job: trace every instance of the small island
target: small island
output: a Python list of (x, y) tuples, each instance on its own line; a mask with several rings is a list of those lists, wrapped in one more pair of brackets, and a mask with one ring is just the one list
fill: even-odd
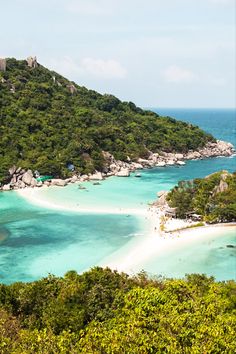
[(209, 224), (231, 223), (236, 222), (236, 172), (230, 173), (227, 171), (219, 171), (203, 178), (197, 178), (193, 180), (185, 181), (181, 181), (171, 191), (162, 191), (158, 192), (158, 200), (151, 205), (157, 209), (161, 216), (161, 231), (174, 231), (192, 227), (203, 226)]

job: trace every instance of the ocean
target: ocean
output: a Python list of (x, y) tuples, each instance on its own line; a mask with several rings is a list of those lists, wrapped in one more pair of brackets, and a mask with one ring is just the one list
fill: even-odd
[[(144, 238), (148, 226), (146, 220), (138, 215), (128, 214), (113, 214), (111, 209), (121, 210), (125, 208), (144, 210), (149, 202), (155, 201), (157, 191), (171, 188), (180, 180), (202, 177), (219, 170), (236, 171), (236, 156), (228, 158), (223, 157), (194, 161), (188, 161), (184, 167), (173, 166), (142, 171), (142, 178), (137, 178), (133, 175), (128, 178), (111, 177), (97, 185), (86, 183), (86, 190), (79, 189), (77, 184), (70, 185), (65, 188), (58, 187), (39, 190), (41, 198), (58, 205), (64, 206), (69, 210), (57, 210), (31, 204), (15, 192), (0, 193), (0, 282), (9, 283), (16, 281), (31, 281), (51, 273), (59, 276), (72, 269), (82, 272), (94, 266), (102, 264), (107, 257), (116, 257), (140, 240)], [(152, 274), (174, 277), (182, 277), (187, 273), (203, 273), (214, 276), (217, 280), (236, 279), (236, 259), (235, 248), (227, 248), (228, 244), (236, 245), (236, 237), (234, 232), (226, 229), (222, 236), (208, 239), (204, 242), (198, 242), (192, 246), (187, 246), (178, 249), (178, 252), (167, 252), (160, 257), (152, 258), (140, 263), (134, 270), (138, 271), (143, 269)], [(232, 109), (215, 110), (211, 109), (152, 109), (158, 113), (196, 124), (219, 139), (231, 142), (236, 146), (236, 111)], [(79, 213), (72, 210), (78, 205), (83, 208), (94, 208), (94, 213)]]

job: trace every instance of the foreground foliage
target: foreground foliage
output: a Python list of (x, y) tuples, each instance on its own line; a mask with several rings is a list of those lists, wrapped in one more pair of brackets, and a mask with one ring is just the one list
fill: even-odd
[(168, 194), (167, 198), (169, 205), (176, 208), (177, 216), (181, 218), (192, 212), (199, 214), (206, 222), (225, 222), (236, 221), (236, 172), (230, 174), (226, 171), (222, 171), (213, 174), (202, 179), (198, 178), (191, 181), (182, 181), (178, 183), (178, 186), (174, 187)]
[(208, 278), (203, 275), (189, 275), (183, 280), (174, 280), (148, 279), (144, 272), (132, 278), (123, 273), (119, 274), (108, 269), (95, 268), (81, 275), (73, 271), (69, 272), (62, 278), (51, 276), (32, 283), (18, 283), (0, 286), (0, 353), (8, 354), (26, 353), (105, 353), (115, 354), (126, 353), (215, 353), (234, 353), (236, 345), (236, 285), (235, 281), (221, 282), (215, 282), (213, 278)]
[(128, 156), (132, 159), (139, 157), (147, 157), (149, 150), (156, 152), (161, 150), (169, 152), (183, 152), (203, 146), (208, 141), (214, 141), (213, 137), (191, 124), (180, 122), (168, 117), (163, 118), (152, 112), (143, 110), (137, 107), (131, 102), (121, 102), (118, 98), (107, 94), (103, 95), (70, 82), (58, 74), (47, 69), (40, 65), (36, 68), (29, 68), (26, 61), (18, 61), (14, 59), (7, 59), (7, 71), (0, 74), (0, 182), (7, 182), (8, 169), (14, 164), (23, 168), (37, 169), (43, 174), (65, 177), (69, 175), (67, 168), (68, 164), (73, 164), (78, 172), (90, 173), (96, 169), (103, 170), (104, 162), (102, 151), (107, 151), (113, 154), (116, 159), (126, 161)]

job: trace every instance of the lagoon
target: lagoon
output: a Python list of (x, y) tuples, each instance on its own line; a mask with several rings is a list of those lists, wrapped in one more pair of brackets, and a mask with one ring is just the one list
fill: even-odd
[[(141, 171), (142, 178), (135, 178), (133, 174), (130, 178), (111, 177), (97, 185), (89, 182), (85, 183), (86, 189), (81, 191), (76, 183), (65, 188), (56, 187), (39, 189), (37, 193), (44, 204), (33, 204), (15, 192), (0, 193), (0, 272), (1, 282), (8, 283), (15, 281), (32, 281), (50, 273), (62, 275), (71, 268), (81, 272), (95, 265), (104, 265), (104, 259), (120, 259), (121, 253), (125, 254), (139, 242), (144, 240), (150, 227), (149, 222), (143, 215), (147, 207), (147, 203), (155, 200), (157, 191), (171, 188), (180, 180), (202, 177), (218, 170), (226, 169), (231, 172), (236, 169), (236, 157), (192, 161), (188, 161), (185, 166), (178, 167), (174, 166)], [(235, 249), (226, 248), (226, 244), (235, 244), (235, 232), (226, 229), (221, 236), (196, 243), (192, 246), (179, 248), (175, 251), (171, 251), (144, 261), (134, 267), (134, 271), (143, 269), (153, 274), (160, 274), (165, 276), (182, 277), (185, 273), (196, 272), (213, 275), (219, 280), (232, 279), (236, 275), (232, 270), (236, 264)], [(235, 144), (235, 110), (221, 110), (214, 113), (212, 110), (189, 111), (185, 110), (183, 119), (191, 121), (191, 118), (203, 128), (213, 133), (217, 138), (226, 140)], [(169, 115), (183, 117), (183, 112), (176, 111)], [(60, 208), (56, 209), (48, 208), (51, 203), (55, 204)], [(86, 212), (76, 212), (77, 207), (84, 209)], [(193, 254), (197, 255), (192, 262)], [(225, 126), (223, 130), (223, 120)]]

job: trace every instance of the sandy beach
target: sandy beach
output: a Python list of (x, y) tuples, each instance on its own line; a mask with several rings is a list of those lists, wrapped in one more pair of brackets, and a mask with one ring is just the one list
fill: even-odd
[[(208, 226), (183, 230), (172, 233), (168, 233), (164, 235), (157, 231), (145, 236), (136, 243), (132, 248), (120, 251), (105, 260), (102, 265), (110, 267), (111, 269), (115, 269), (119, 271), (123, 271), (131, 274), (137, 272), (145, 261), (156, 258), (164, 254), (165, 252), (174, 251), (178, 252), (182, 248), (189, 245), (205, 241), (206, 239), (210, 240), (215, 237), (221, 237), (224, 231), (226, 226)], [(229, 227), (236, 229), (235, 225), (228, 226)]]
[[(178, 231), (164, 232), (160, 230), (162, 213), (156, 208), (148, 207), (142, 210), (138, 209), (124, 208), (82, 208), (78, 206), (69, 206), (53, 203), (40, 195), (40, 190), (36, 189), (23, 189), (16, 192), (31, 203), (42, 207), (59, 210), (87, 213), (120, 214), (129, 214), (138, 216), (147, 222), (148, 226), (144, 235), (131, 241), (120, 250), (112, 254), (102, 261), (101, 266), (106, 266), (119, 271), (124, 271), (131, 274), (137, 272), (139, 265), (150, 259), (155, 258), (170, 250), (177, 251), (183, 247), (201, 241), (205, 241), (207, 237), (209, 240), (213, 237), (220, 237), (227, 226), (236, 229), (236, 224), (216, 225), (212, 225), (194, 228), (183, 228), (190, 225), (188, 222), (182, 220), (174, 219), (168, 221), (168, 230), (176, 230)], [(182, 228), (182, 230), (177, 230)]]
[[(55, 203), (44, 198), (40, 194), (41, 188), (49, 188), (47, 187), (41, 187), (40, 189), (36, 188), (28, 188), (20, 189), (16, 191), (20, 196), (24, 198), (29, 202), (34, 205), (40, 206), (46, 208), (58, 210), (76, 212), (85, 213), (108, 214), (127, 214), (134, 215), (147, 216), (147, 210), (143, 209), (128, 208), (124, 207), (125, 208), (116, 207), (118, 208), (112, 207), (96, 207), (92, 206), (88, 208), (84, 208), (77, 204), (68, 206), (69, 205)], [(62, 187), (57, 187), (60, 188)]]

